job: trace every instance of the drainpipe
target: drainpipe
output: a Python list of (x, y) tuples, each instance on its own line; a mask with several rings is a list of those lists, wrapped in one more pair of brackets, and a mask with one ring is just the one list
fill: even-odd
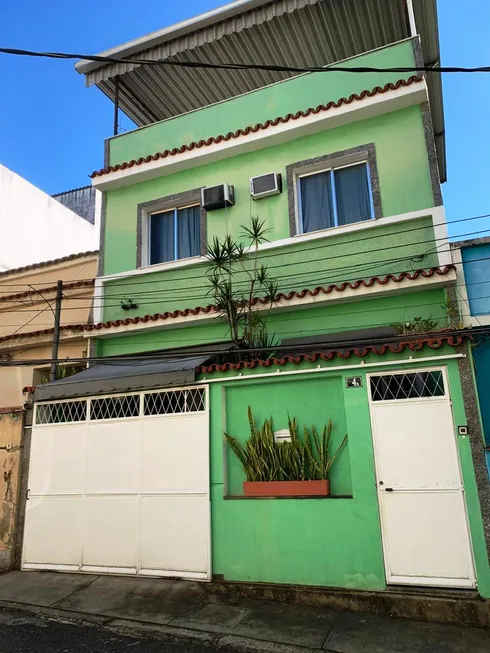
[(417, 36), (417, 30), (415, 20), (415, 15), (413, 5), (413, 0), (406, 0), (407, 12), (409, 21), (410, 31), (410, 36), (413, 37)]

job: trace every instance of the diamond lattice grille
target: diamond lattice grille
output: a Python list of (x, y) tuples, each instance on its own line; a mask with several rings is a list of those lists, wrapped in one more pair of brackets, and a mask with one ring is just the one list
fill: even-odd
[(93, 399), (91, 403), (90, 419), (95, 420), (118, 419), (139, 416), (140, 408), (140, 395), (128, 395), (126, 396), (108, 397), (97, 399)]
[(205, 388), (193, 388), (188, 390), (173, 390), (147, 394), (144, 398), (144, 415), (157, 415), (196, 412), (205, 411)]
[(36, 424), (51, 424), (77, 422), (86, 420), (87, 412), (87, 400), (81, 400), (79, 401), (60, 402), (43, 404), (38, 404), (36, 411)]
[(371, 392), (373, 401), (383, 401), (444, 396), (445, 392), (444, 385), (443, 376), (441, 371), (432, 371), (428, 372), (422, 372), (376, 376), (371, 377)]

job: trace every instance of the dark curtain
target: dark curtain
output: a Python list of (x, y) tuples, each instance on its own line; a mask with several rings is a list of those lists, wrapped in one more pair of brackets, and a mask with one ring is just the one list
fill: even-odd
[(367, 166), (364, 163), (359, 165), (351, 166), (334, 171), (338, 224), (344, 225), (366, 220), (371, 219), (372, 217)]
[(178, 210), (178, 222), (177, 257), (179, 259), (199, 256), (200, 252), (200, 206), (193, 206)]
[(175, 260), (175, 250), (174, 245), (175, 241), (174, 226), (174, 211), (150, 215), (150, 264), (153, 264)]
[(302, 222), (303, 232), (305, 233), (333, 227), (335, 226), (334, 220), (331, 182), (330, 171), (317, 174), (301, 177), (299, 185)]

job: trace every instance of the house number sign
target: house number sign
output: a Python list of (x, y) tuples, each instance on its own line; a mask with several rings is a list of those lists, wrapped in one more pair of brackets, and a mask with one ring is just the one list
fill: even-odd
[(350, 377), (346, 378), (346, 387), (349, 388), (355, 388), (362, 387), (362, 378), (360, 377)]

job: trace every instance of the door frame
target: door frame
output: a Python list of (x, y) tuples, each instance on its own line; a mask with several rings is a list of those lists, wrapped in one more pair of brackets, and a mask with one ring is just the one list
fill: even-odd
[[(441, 371), (443, 378), (445, 390), (445, 395), (435, 400), (441, 401), (444, 397), (449, 404), (456, 459), (464, 510), (465, 521), (467, 528), (469, 543), (470, 555), (471, 577), (466, 584), (457, 585), (461, 588), (477, 588), (476, 571), (472, 538), (468, 514), (458, 441), (457, 440), (449, 380), (446, 365), (436, 366), (421, 366), (417, 367), (382, 369), (378, 371), (366, 373), (366, 381), (374, 459), (375, 481), (379, 514), (386, 585), (402, 585), (436, 587), (454, 587), (453, 583), (449, 580), (438, 578), (428, 578), (425, 584), (414, 582), (414, 577), (408, 576), (396, 576), (396, 580), (390, 580), (390, 572), (388, 567), (389, 555), (389, 549), (385, 535), (386, 529), (386, 523), (382, 508), (381, 493), (379, 482), (380, 477), (379, 464), (379, 449), (376, 434), (374, 412), (374, 407), (377, 402), (373, 402), (371, 390), (371, 377), (401, 373), (405, 374), (423, 372)], [(391, 400), (390, 405), (413, 403), (418, 403), (425, 399), (412, 399)], [(434, 398), (425, 398), (427, 403), (434, 401)]]

